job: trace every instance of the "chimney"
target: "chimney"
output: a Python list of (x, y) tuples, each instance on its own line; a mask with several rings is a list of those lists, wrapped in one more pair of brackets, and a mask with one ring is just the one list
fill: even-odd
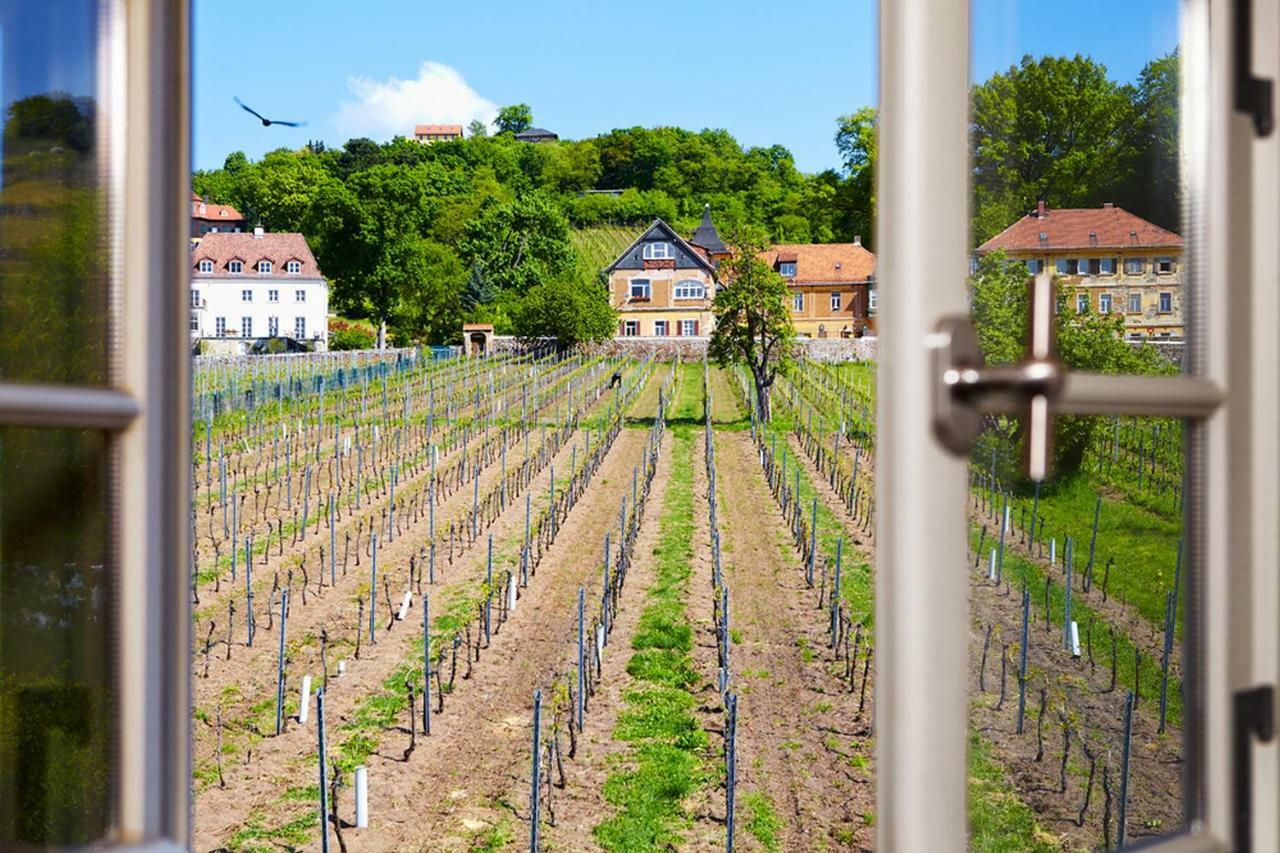
[(853, 239), (853, 245), (861, 247), (861, 239), (860, 235), (855, 235)]
[(261, 239), (264, 234), (264, 228), (260, 225), (255, 225), (253, 233), (255, 239)]
[(1041, 199), (1037, 203), (1037, 218), (1042, 220), (1046, 217), (1047, 211), (1045, 200)]

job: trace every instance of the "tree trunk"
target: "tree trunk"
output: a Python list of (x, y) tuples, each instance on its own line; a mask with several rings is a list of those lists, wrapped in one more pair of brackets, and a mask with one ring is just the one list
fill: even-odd
[(384, 318), (380, 323), (378, 329), (376, 348), (380, 350), (386, 349), (386, 322)]
[(769, 422), (771, 418), (770, 391), (770, 386), (766, 383), (761, 375), (752, 373), (754, 380), (757, 394), (759, 414), (763, 422)]

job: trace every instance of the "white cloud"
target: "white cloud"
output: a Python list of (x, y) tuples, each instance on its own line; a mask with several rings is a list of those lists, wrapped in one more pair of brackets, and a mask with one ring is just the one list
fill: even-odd
[(496, 117), (498, 109), (496, 105), (473, 90), (457, 70), (442, 63), (427, 61), (420, 66), (416, 79), (403, 80), (393, 77), (383, 82), (360, 77), (348, 78), (348, 87), (356, 100), (342, 102), (334, 121), (341, 132), (351, 135), (385, 139), (397, 135), (411, 137), (415, 124), (461, 124), (465, 126), (477, 119), (489, 125)]

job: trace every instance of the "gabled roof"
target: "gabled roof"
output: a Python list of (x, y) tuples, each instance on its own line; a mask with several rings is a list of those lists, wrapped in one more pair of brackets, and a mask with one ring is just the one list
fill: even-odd
[(531, 127), (514, 135), (516, 139), (540, 137), (554, 137), (558, 139), (558, 135), (555, 133), (546, 129), (534, 127)]
[(706, 203), (701, 223), (688, 241), (693, 245), (703, 249), (710, 254), (728, 254), (728, 248), (722, 240), (711, 218), (710, 205)]
[(221, 222), (244, 221), (244, 216), (232, 206), (208, 203), (203, 200), (198, 194), (192, 191), (191, 204), (191, 216), (195, 219)]
[(1181, 236), (1154, 224), (1122, 208), (1107, 204), (1100, 208), (1051, 209), (1042, 204), (1035, 211), (1025, 216), (981, 245), (977, 251), (981, 254), (1000, 249), (1008, 251), (1039, 251), (1068, 250), (1182, 248), (1184, 240)]
[(875, 255), (857, 243), (832, 243), (828, 244), (776, 244), (762, 254), (762, 258), (773, 268), (784, 262), (796, 263), (796, 275), (787, 279), (788, 283), (797, 285), (849, 283), (865, 282), (875, 275), (877, 259)]
[[(324, 279), (323, 275), (303, 235), (299, 233), (265, 233), (260, 237), (244, 232), (214, 232), (205, 236), (192, 252), (191, 267), (193, 280), (219, 278), (228, 275), (227, 265), (233, 260), (239, 260), (245, 264), (245, 272), (236, 277), (297, 280), (302, 279)], [(260, 260), (272, 261), (272, 273), (260, 276), (255, 269)], [(301, 273), (288, 274), (284, 268), (289, 260), (301, 261)], [(215, 270), (211, 273), (200, 273), (199, 268), (200, 261), (213, 260)]]
[(451, 134), (460, 136), (463, 132), (463, 125), (443, 124), (444, 125), (431, 124), (423, 124), (421, 125), (416, 125), (414, 132), (415, 136), (424, 135), (442, 135)]
[(663, 241), (672, 243), (676, 249), (675, 269), (699, 268), (713, 275), (716, 269), (708, 260), (661, 219), (655, 219), (653, 223), (603, 271), (607, 274), (619, 268), (643, 269), (642, 246), (646, 242)]

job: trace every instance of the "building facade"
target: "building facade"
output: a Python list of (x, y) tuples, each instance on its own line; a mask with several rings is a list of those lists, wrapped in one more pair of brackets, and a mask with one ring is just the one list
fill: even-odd
[(793, 322), (798, 335), (815, 338), (842, 337), (860, 337), (874, 332), (876, 257), (855, 238), (854, 243), (810, 244), (778, 244), (765, 253), (764, 260), (787, 281)]
[[(709, 259), (707, 251), (682, 238), (662, 220), (655, 220), (649, 228), (604, 270), (610, 292), (611, 305), (619, 312), (619, 336), (693, 337), (709, 335), (714, 322), (711, 306), (715, 293), (715, 263)], [(702, 240), (711, 243), (711, 235), (703, 233)]]
[(414, 136), (416, 141), (426, 144), (435, 142), (459, 140), (463, 138), (463, 125), (415, 125)]
[(191, 238), (198, 239), (209, 233), (227, 232), (238, 233), (246, 230), (246, 221), (244, 216), (232, 206), (207, 203), (200, 196), (193, 192), (191, 196)]
[(320, 349), (327, 348), (328, 285), (306, 241), (300, 233), (265, 233), (259, 228), (250, 233), (211, 232), (192, 248), (190, 288), (190, 335), (193, 341), (205, 338), (236, 338), (249, 342), (267, 338), (288, 337)]
[(1124, 318), (1124, 337), (1135, 340), (1150, 338), (1180, 338), (1184, 336), (1182, 275), (1183, 237), (1109, 203), (1100, 208), (1050, 209), (1042, 201), (1035, 210), (977, 248), (979, 256), (1002, 249), (1010, 259), (1025, 263), (1031, 275), (1047, 270), (1057, 274), (1065, 288), (1066, 303), (1063, 309), (1077, 313), (1119, 314)]

